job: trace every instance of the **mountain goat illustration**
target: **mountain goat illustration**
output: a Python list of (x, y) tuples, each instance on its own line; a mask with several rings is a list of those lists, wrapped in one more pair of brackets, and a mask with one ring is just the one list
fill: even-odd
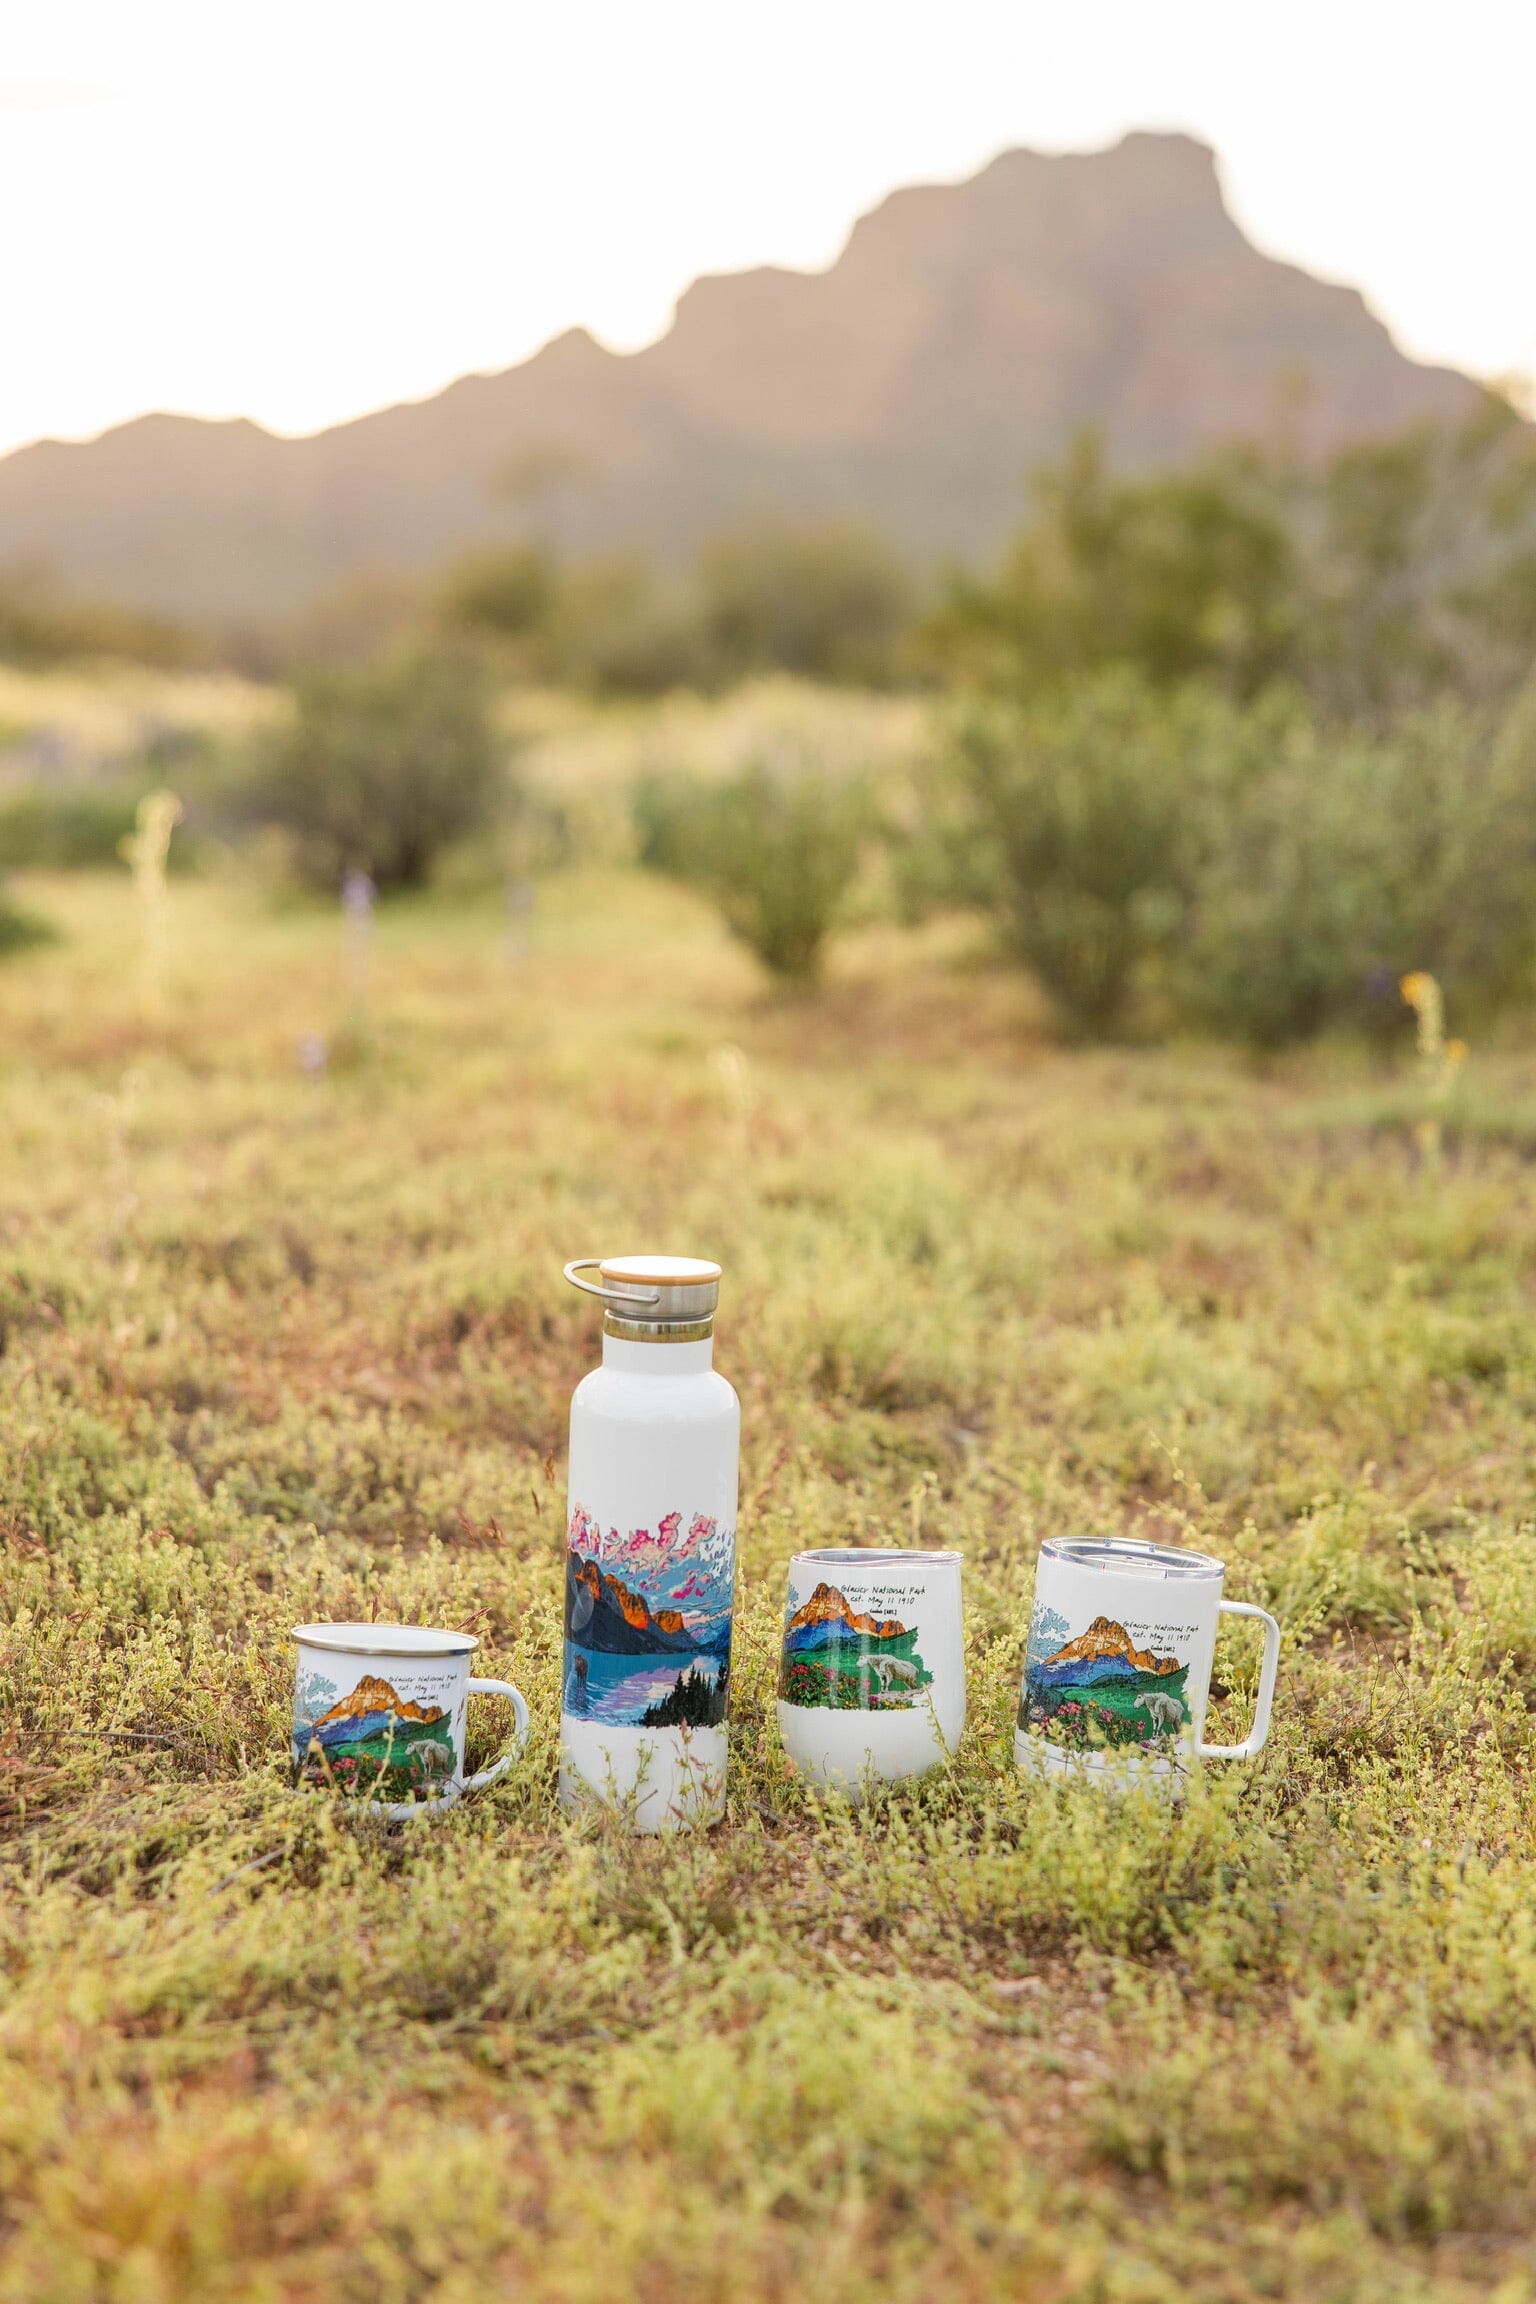
[(909, 1660), (896, 1657), (865, 1656), (860, 1661), (858, 1668), (860, 1676), (866, 1678), (870, 1695), (877, 1691), (883, 1699), (898, 1691), (915, 1693), (921, 1684), (921, 1673), (919, 1665)]
[(445, 1776), (452, 1773), (454, 1762), (452, 1750), (437, 1739), (418, 1739), (405, 1748), (407, 1761), (414, 1766), (419, 1764), (428, 1776)]
[(1184, 1724), (1184, 1708), (1179, 1698), (1160, 1691), (1147, 1691), (1136, 1697), (1135, 1704), (1146, 1712), (1154, 1732), (1176, 1731)]

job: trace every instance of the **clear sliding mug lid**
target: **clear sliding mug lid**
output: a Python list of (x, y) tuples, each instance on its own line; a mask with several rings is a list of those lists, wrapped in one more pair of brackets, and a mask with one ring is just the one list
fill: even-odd
[(1225, 1564), (1210, 1556), (1136, 1540), (1116, 1539), (1062, 1538), (1047, 1540), (1041, 1547), (1041, 1556), (1078, 1568), (1164, 1580), (1222, 1578)]

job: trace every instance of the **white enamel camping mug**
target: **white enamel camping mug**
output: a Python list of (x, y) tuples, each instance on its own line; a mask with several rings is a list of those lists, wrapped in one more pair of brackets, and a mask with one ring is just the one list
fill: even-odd
[[(1045, 1542), (1040, 1552), (1015, 1741), (1016, 1763), (1037, 1770), (1083, 1769), (1113, 1775), (1183, 1777), (1192, 1760), (1252, 1758), (1268, 1737), (1281, 1634), (1276, 1620), (1260, 1607), (1222, 1600), (1224, 1563), (1202, 1554), (1128, 1540), (1057, 1539)], [(1219, 1618), (1222, 1614), (1257, 1619), (1264, 1627), (1264, 1651), (1251, 1731), (1245, 1742), (1227, 1747), (1202, 1741)]]
[(799, 1553), (790, 1560), (777, 1712), (782, 1742), (795, 1770), (813, 1783), (855, 1797), (869, 1781), (893, 1782), (925, 1773), (955, 1751), (966, 1716), (960, 1556), (959, 1552), (828, 1548)]
[[(298, 1652), (292, 1748), (297, 1783), (367, 1800), (393, 1821), (442, 1810), (466, 1792), (494, 1783), (509, 1770), (528, 1732), (528, 1710), (521, 1693), (504, 1681), (470, 1677), (469, 1661), (478, 1639), (471, 1633), (375, 1623), (307, 1624), (293, 1630)], [(464, 1765), (467, 1704), (470, 1694), (503, 1695), (514, 1707), (512, 1747), (493, 1765), (466, 1779)]]

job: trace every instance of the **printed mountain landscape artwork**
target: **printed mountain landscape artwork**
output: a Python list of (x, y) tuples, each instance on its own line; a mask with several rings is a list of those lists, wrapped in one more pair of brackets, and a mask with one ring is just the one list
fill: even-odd
[(895, 1618), (879, 1618), (857, 1611), (838, 1588), (822, 1581), (804, 1604), (787, 1615), (783, 1641), (780, 1682), (781, 1700), (801, 1707), (875, 1711), (909, 1709), (933, 1679), (916, 1647), (917, 1631)]
[(456, 1758), (450, 1713), (440, 1705), (403, 1699), (389, 1681), (366, 1673), (346, 1697), (338, 1699), (335, 1686), (315, 1675), (300, 1691), (293, 1733), (294, 1764), (299, 1782), (394, 1802), (439, 1795), (455, 1776)]
[(725, 1719), (728, 1700), (735, 1533), (708, 1515), (695, 1514), (684, 1531), (681, 1511), (665, 1514), (654, 1529), (606, 1530), (582, 1505), (571, 1509), (567, 1550), (563, 1708), (568, 1715), (605, 1725), (660, 1727), (716, 1727)]
[[(1172, 1746), (1191, 1717), (1184, 1690), (1189, 1667), (1176, 1657), (1137, 1646), (1124, 1626), (1101, 1614), (1078, 1636), (1056, 1647), (1038, 1639), (1032, 1625), (1018, 1725), (1045, 1734), (1050, 1741), (1077, 1749), (1109, 1746), (1152, 1750)], [(1058, 1638), (1067, 1625), (1058, 1617), (1051, 1628)]]

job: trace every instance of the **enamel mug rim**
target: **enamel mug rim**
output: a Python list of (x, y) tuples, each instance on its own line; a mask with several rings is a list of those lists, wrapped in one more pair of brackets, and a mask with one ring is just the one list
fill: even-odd
[(423, 1660), (470, 1654), (481, 1644), (475, 1634), (429, 1627), (382, 1623), (314, 1623), (291, 1628), (291, 1639), (311, 1647), (339, 1654), (385, 1655)]

